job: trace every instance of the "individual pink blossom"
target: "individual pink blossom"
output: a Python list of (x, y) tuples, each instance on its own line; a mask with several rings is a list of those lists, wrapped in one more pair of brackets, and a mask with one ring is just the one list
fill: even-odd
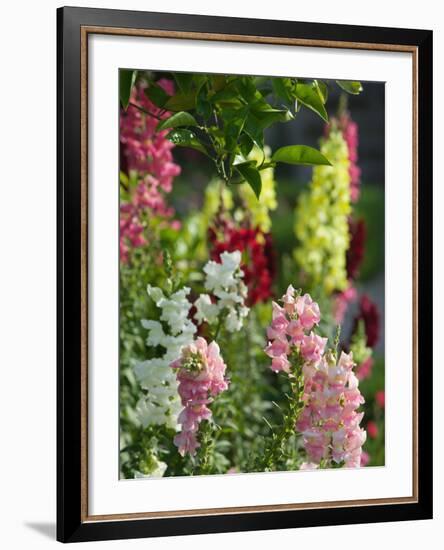
[(290, 343), (298, 345), (302, 342), (305, 335), (304, 328), (300, 320), (293, 320), (286, 326), (286, 334), (291, 338)]
[(367, 466), (370, 461), (370, 456), (366, 451), (362, 451), (361, 455), (361, 459), (360, 466), (363, 467)]
[(199, 446), (195, 432), (189, 431), (182, 431), (174, 437), (174, 444), (178, 447), (179, 453), (183, 456), (188, 452), (191, 456), (195, 455), (196, 451)]
[(270, 325), (267, 330), (267, 335), (269, 339), (283, 338), (288, 327), (290, 323), (291, 324), (287, 318), (284, 314), (278, 314), (272, 321)]
[(285, 355), (289, 352), (289, 346), (288, 341), (278, 338), (269, 343), (265, 349), (265, 353), (271, 358), (279, 357)]
[(311, 332), (310, 335), (305, 335), (303, 338), (300, 349), (304, 361), (312, 363), (318, 363), (323, 355), (324, 349), (327, 342), (327, 338), (323, 338)]
[(279, 372), (283, 371), (288, 373), (290, 371), (290, 367), (291, 365), (287, 358), (288, 357), (284, 354), (279, 356), (275, 357), (272, 358), (271, 370), (275, 372)]
[(321, 429), (313, 426), (311, 429), (308, 429), (303, 432), (303, 442), (308, 455), (311, 461), (318, 464), (320, 463), (322, 459), (326, 458), (328, 453), (328, 447), (330, 440), (328, 433)]
[(287, 314), (292, 316), (295, 312), (296, 304), (295, 293), (294, 288), (290, 284), (286, 292), (282, 297), (282, 301), (284, 305), (284, 309)]
[(320, 320), (320, 310), (318, 304), (312, 300), (310, 294), (306, 294), (303, 296), (299, 296), (296, 300), (296, 310), (299, 320), (301, 324), (305, 330), (311, 330), (315, 324), (318, 324)]
[(197, 437), (200, 423), (211, 418), (212, 414), (208, 406), (217, 395), (228, 388), (228, 382), (225, 376), (226, 366), (221, 356), (219, 347), (215, 341), (208, 344), (204, 338), (198, 337), (193, 343), (182, 348), (180, 357), (171, 363), (171, 367), (176, 370), (176, 376), (179, 383), (178, 390), (183, 407), (177, 422), (181, 425), (181, 432), (173, 439), (182, 457), (187, 453), (194, 456), (196, 449), (200, 446)]

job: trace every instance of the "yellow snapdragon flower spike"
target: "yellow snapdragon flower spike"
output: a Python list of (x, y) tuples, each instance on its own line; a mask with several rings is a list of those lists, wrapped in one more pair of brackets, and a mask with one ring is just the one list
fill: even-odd
[(219, 180), (213, 180), (206, 188), (202, 211), (206, 223), (208, 224), (219, 210), (221, 197), (221, 185), (223, 185), (222, 194), (222, 198), (224, 210), (229, 211), (233, 206), (233, 198), (231, 190)]
[(328, 137), (321, 142), (321, 153), (328, 158), (333, 166), (316, 166), (313, 170), (313, 174), (309, 189), (301, 194), (295, 213), (295, 233), (299, 243), (294, 252), (295, 259), (313, 287), (321, 286), (327, 295), (336, 290), (344, 290), (347, 286), (346, 263), (346, 252), (349, 246), (349, 240), (348, 217), (351, 211), (350, 200), (350, 182), (348, 152), (347, 145), (340, 131), (336, 129), (331, 129)]

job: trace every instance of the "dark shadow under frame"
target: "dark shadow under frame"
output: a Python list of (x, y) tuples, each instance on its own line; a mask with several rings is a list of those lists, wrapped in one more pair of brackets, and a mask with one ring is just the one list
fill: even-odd
[[(432, 341), (432, 33), (428, 31), (306, 23), (80, 8), (60, 8), (57, 13), (58, 169), (58, 293), (57, 470), (57, 539), (65, 542), (248, 530), (275, 529), (304, 526), (424, 519), (432, 517), (432, 387), (431, 383)], [(295, 505), (248, 507), (233, 509), (203, 510), (146, 514), (125, 514), (109, 516), (88, 516), (87, 503), (87, 318), (87, 253), (87, 174), (86, 49), (88, 33), (114, 34), (317, 46), (411, 52), (413, 58), (414, 106), (413, 126), (413, 264), (414, 359), (413, 432), (413, 496), (404, 498)], [(424, 383), (418, 376), (418, 356), (428, 372)]]

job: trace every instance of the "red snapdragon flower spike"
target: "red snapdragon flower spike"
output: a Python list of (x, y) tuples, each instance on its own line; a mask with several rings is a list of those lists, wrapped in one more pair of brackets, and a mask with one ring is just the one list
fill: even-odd
[(367, 424), (367, 432), (370, 438), (374, 439), (377, 438), (379, 431), (377, 424), (373, 421), (369, 420)]
[(367, 359), (357, 366), (356, 371), (356, 375), (358, 379), (359, 380), (363, 380), (370, 377), (372, 373), (373, 363), (374, 365), (373, 357), (371, 356), (367, 358)]
[(211, 253), (211, 259), (218, 261), (221, 253), (226, 251), (231, 252), (238, 249), (242, 254), (242, 261), (241, 268), (244, 273), (244, 281), (248, 289), (247, 305), (251, 306), (259, 302), (266, 302), (272, 295), (271, 287), (275, 272), (274, 261), (274, 254), (271, 235), (265, 234), (256, 228), (236, 227), (228, 222), (224, 222), (222, 228), (210, 227), (208, 233), (209, 240), (212, 246)]
[(386, 407), (385, 406), (385, 392), (384, 390), (380, 390), (375, 393), (375, 399), (377, 404), (382, 408)]
[(360, 306), (359, 313), (355, 321), (353, 332), (355, 332), (359, 320), (363, 320), (365, 328), (367, 342), (366, 345), (373, 348), (377, 344), (379, 337), (379, 313), (377, 305), (366, 295), (362, 295), (360, 301)]
[(355, 220), (350, 217), (348, 221), (350, 238), (350, 244), (346, 254), (346, 262), (347, 278), (350, 280), (354, 280), (357, 278), (364, 256), (366, 236), (366, 226), (363, 219)]

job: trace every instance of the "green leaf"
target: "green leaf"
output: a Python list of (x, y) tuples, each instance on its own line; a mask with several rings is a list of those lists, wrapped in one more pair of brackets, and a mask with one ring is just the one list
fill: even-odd
[(119, 173), (119, 178), (121, 183), (127, 187), (129, 186), (129, 178), (127, 174), (125, 172), (121, 171)]
[(222, 117), (224, 121), (224, 129), (223, 127), (225, 142), (225, 146), (228, 151), (233, 151), (236, 147), (239, 136), (243, 129), (248, 111), (248, 107), (244, 107), (240, 109), (231, 109), (227, 108), (222, 110)]
[(202, 86), (199, 91), (197, 95), (196, 102), (196, 110), (198, 114), (204, 118), (204, 120), (208, 120), (211, 116), (212, 112), (212, 106), (209, 100), (208, 101), (208, 96), (207, 91), (205, 86)]
[(222, 90), (214, 94), (210, 99), (211, 102), (215, 104), (216, 103), (227, 106), (232, 105), (236, 106), (237, 105), (242, 105), (239, 99), (239, 95), (237, 91), (229, 87), (227, 87)]
[(236, 165), (235, 168), (241, 175), (249, 184), (253, 190), (257, 198), (259, 199), (262, 187), (262, 183), (260, 173), (257, 169), (251, 162), (249, 162)]
[(233, 161), (233, 166), (242, 165), (251, 165), (256, 166), (257, 162), (256, 160), (248, 160), (245, 156), (241, 154), (236, 154)]
[(186, 94), (190, 92), (193, 81), (193, 73), (174, 73), (174, 77), (181, 91)]
[(338, 81), (336, 81), (339, 87), (348, 93), (354, 95), (359, 95), (363, 90), (362, 84), (358, 81), (357, 81), (336, 80)]
[(272, 85), (274, 94), (285, 102), (290, 104), (292, 101), (292, 97), (291, 92), (292, 84), (290, 78), (272, 78)]
[(166, 119), (159, 122), (157, 126), (157, 131), (163, 130), (167, 128), (174, 128), (184, 126), (197, 126), (198, 124), (195, 118), (190, 114), (184, 111), (180, 111), (172, 115)]
[(255, 111), (254, 115), (258, 120), (259, 127), (262, 129), (265, 129), (277, 122), (287, 122), (293, 119), (294, 117), (290, 110), (283, 110), (271, 108), (267, 110)]
[(177, 146), (188, 147), (195, 149), (207, 155), (208, 155), (207, 151), (204, 145), (200, 142), (195, 133), (188, 129), (182, 128), (173, 130), (167, 135), (167, 139), (168, 139)]
[(247, 118), (244, 128), (244, 132), (248, 135), (255, 145), (261, 149), (265, 148), (264, 147), (264, 133), (261, 127), (260, 127), (258, 119), (250, 113)]
[(163, 108), (166, 103), (170, 97), (165, 91), (162, 87), (153, 82), (144, 90), (145, 95), (158, 107)]
[(133, 70), (121, 69), (119, 72), (119, 92), (120, 100), (122, 107), (126, 110), (128, 106), (130, 98), (132, 88), (134, 85), (137, 75), (137, 71)]
[(254, 81), (253, 77), (244, 77), (237, 77), (234, 83), (239, 93), (244, 99), (248, 104), (254, 101), (257, 96), (262, 97), (260, 93), (257, 90)]
[(216, 92), (223, 89), (225, 87), (226, 83), (226, 79), (225, 75), (212, 75), (211, 80), (212, 86)]
[(307, 84), (298, 83), (295, 88), (293, 94), (295, 98), (304, 105), (316, 113), (326, 122), (328, 122), (328, 115), (323, 103), (318, 93), (311, 85)]
[(291, 164), (311, 166), (316, 165), (324, 165), (331, 166), (331, 164), (325, 156), (316, 149), (308, 146), (300, 145), (293, 145), (291, 146), (285, 146), (278, 149), (273, 155), (271, 160), (274, 162), (281, 162)]
[(240, 151), (244, 156), (246, 158), (251, 151), (254, 145), (254, 143), (250, 136), (244, 132), (242, 132), (239, 138), (238, 143)]
[(193, 91), (186, 94), (181, 92), (180, 92), (169, 98), (167, 102), (165, 103), (164, 108), (171, 111), (187, 111), (195, 108), (196, 102), (196, 93), (197, 92)]
[(320, 97), (321, 101), (325, 104), (327, 102), (328, 96), (328, 86), (323, 81), (319, 80), (314, 80), (313, 82), (313, 86), (314, 88), (317, 92)]

